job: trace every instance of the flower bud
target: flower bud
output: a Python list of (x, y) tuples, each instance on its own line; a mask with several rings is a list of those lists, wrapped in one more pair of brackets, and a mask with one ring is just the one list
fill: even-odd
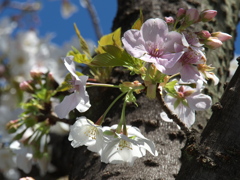
[(217, 11), (215, 10), (205, 10), (201, 12), (200, 15), (200, 19), (202, 22), (206, 22), (210, 21), (217, 15)]
[(38, 70), (32, 70), (30, 71), (30, 75), (33, 79), (38, 78), (40, 78), (43, 73), (44, 72), (42, 72)]
[(29, 83), (28, 81), (24, 81), (20, 83), (19, 86), (21, 90), (31, 93), (33, 92), (33, 88)]
[(214, 37), (212, 37), (208, 38), (205, 42), (205, 44), (208, 48), (212, 49), (215, 49), (221, 46), (222, 46), (222, 40), (221, 42), (218, 38)]
[(192, 9), (188, 9), (186, 12), (186, 19), (185, 20), (187, 24), (192, 24), (198, 22), (199, 18), (199, 13), (197, 9), (193, 8)]
[(6, 125), (6, 129), (8, 130), (8, 133), (15, 133), (22, 124), (20, 122), (19, 124), (19, 119), (15, 120), (13, 120), (9, 121)]
[(184, 8), (180, 8), (178, 11), (177, 15), (176, 16), (178, 19), (182, 19), (185, 15), (186, 14), (186, 10)]
[(213, 32), (215, 33), (211, 33), (212, 37), (216, 37), (217, 38), (221, 41), (223, 42), (232, 38), (232, 36), (226, 33), (220, 32)]
[(211, 33), (209, 31), (203, 30), (199, 32), (194, 33), (201, 39), (209, 39), (207, 38), (211, 37)]
[(174, 18), (170, 16), (171, 17), (165, 17), (165, 20), (167, 24), (174, 24)]

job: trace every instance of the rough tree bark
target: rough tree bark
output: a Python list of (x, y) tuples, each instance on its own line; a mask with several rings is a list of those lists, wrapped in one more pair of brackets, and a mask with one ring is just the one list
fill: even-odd
[[(137, 99), (138, 107), (134, 105), (128, 105), (126, 114), (128, 123), (137, 126), (146, 137), (154, 141), (159, 153), (158, 157), (154, 157), (148, 154), (146, 157), (136, 160), (133, 167), (127, 167), (123, 165), (113, 165), (101, 163), (99, 157), (95, 154), (89, 151), (84, 147), (80, 147), (75, 149), (71, 148), (68, 152), (72, 157), (69, 169), (69, 178), (73, 180), (86, 179), (162, 179), (166, 180), (179, 179), (206, 179), (210, 180), (229, 179), (235, 179), (239, 178), (240, 158), (240, 123), (239, 118), (240, 100), (239, 87), (240, 75), (239, 70), (221, 100), (220, 104), (216, 105), (214, 113), (210, 121), (207, 123), (212, 111), (197, 114), (197, 121), (193, 127), (194, 131), (193, 138), (186, 142), (184, 134), (179, 130), (175, 124), (162, 121), (160, 117), (161, 107), (157, 100), (149, 100), (143, 95), (138, 95)], [(227, 80), (229, 63), (233, 58), (234, 48), (234, 40), (236, 37), (236, 26), (238, 22), (238, 13), (240, 9), (240, 1), (234, 0), (203, 0), (200, 2), (197, 0), (134, 0), (130, 1), (122, 0), (118, 0), (118, 11), (115, 19), (113, 23), (113, 30), (119, 27), (122, 27), (123, 32), (130, 28), (139, 15), (139, 11), (141, 8), (145, 19), (155, 17), (174, 16), (177, 11), (180, 7), (187, 8), (195, 7), (199, 10), (210, 9), (214, 9), (218, 11), (216, 20), (205, 25), (196, 26), (194, 30), (202, 29), (206, 29), (212, 32), (217, 31), (222, 31), (230, 34), (233, 36), (232, 40), (224, 43), (223, 47), (213, 51), (206, 51), (209, 63), (216, 67), (216, 73), (220, 79), (220, 83), (215, 87), (210, 83), (205, 92), (212, 96), (214, 102), (218, 102), (223, 92), (223, 86)], [(89, 92), (91, 99), (92, 108), (85, 115), (90, 119), (95, 121), (101, 116), (105, 109), (120, 92), (107, 89), (108, 88), (100, 88), (96, 90), (90, 89)], [(109, 112), (106, 124), (110, 125), (117, 123), (120, 116), (122, 102), (121, 101)], [(127, 73), (116, 67), (113, 73), (113, 79), (119, 81), (129, 79), (133, 81), (134, 77), (129, 77)], [(230, 112), (229, 107), (234, 107)]]

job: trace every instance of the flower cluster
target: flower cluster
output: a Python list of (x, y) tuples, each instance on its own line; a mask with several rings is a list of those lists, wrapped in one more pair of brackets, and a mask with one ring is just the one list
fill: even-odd
[[(204, 30), (197, 32), (193, 32), (187, 29), (191, 25), (200, 22), (207, 22), (212, 20), (216, 15), (218, 11), (210, 10), (205, 10), (201, 12), (194, 8), (186, 10), (182, 8), (177, 12), (176, 19), (172, 17), (166, 17), (165, 21), (158, 18), (150, 19), (143, 23), (140, 29), (131, 29), (124, 33), (122, 40), (124, 46), (127, 52), (131, 55), (155, 66), (160, 72), (169, 76), (168, 80), (179, 74), (180, 76), (180, 83), (171, 83), (175, 87), (164, 86), (166, 83), (162, 86), (167, 94), (165, 98), (166, 103), (173, 113), (178, 115), (181, 121), (189, 128), (195, 121), (195, 110), (204, 110), (209, 108), (211, 104), (211, 98), (206, 95), (200, 94), (200, 90), (204, 87), (201, 85), (209, 79), (213, 79), (215, 85), (218, 84), (219, 80), (215, 74), (211, 72), (214, 68), (207, 64), (207, 59), (205, 55), (205, 48), (215, 49), (221, 46), (223, 42), (231, 38), (230, 34), (219, 32), (208, 33), (208, 31)], [(162, 113), (162, 118), (167, 121), (169, 120), (166, 113)], [(197, 88), (193, 89), (187, 84), (194, 83)], [(174, 30), (169, 31), (169, 27)]]
[[(74, 148), (84, 145), (91, 151), (98, 153), (101, 157), (102, 162), (115, 164), (120, 163), (126, 163), (133, 166), (135, 159), (144, 156), (147, 150), (153, 155), (158, 156), (154, 143), (142, 135), (138, 128), (126, 125), (125, 113), (126, 103), (132, 102), (136, 104), (136, 99), (132, 93), (141, 93), (145, 87), (147, 91), (148, 98), (156, 98), (156, 87), (165, 91), (165, 103), (172, 113), (177, 115), (180, 120), (189, 129), (195, 121), (195, 111), (202, 111), (208, 109), (212, 103), (211, 97), (207, 95), (202, 94), (203, 85), (209, 79), (213, 79), (215, 86), (219, 81), (216, 75), (211, 71), (214, 69), (211, 65), (207, 65), (207, 58), (205, 54), (205, 48), (209, 48), (214, 49), (220, 46), (225, 41), (232, 37), (226, 33), (218, 32), (209, 33), (206, 29), (198, 32), (193, 32), (187, 28), (193, 24), (200, 22), (207, 22), (211, 20), (216, 16), (217, 12), (213, 10), (207, 10), (199, 12), (195, 9), (179, 9), (175, 19), (167, 16), (164, 20), (157, 18), (148, 19), (139, 26), (125, 32), (121, 40), (123, 44), (123, 49), (119, 48), (120, 44), (116, 39), (105, 46), (102, 45), (100, 40), (100, 46), (97, 51), (99, 54), (92, 59), (87, 59), (87, 53), (80, 55), (84, 60), (79, 59), (75, 52), (70, 52), (68, 57), (64, 58), (64, 63), (71, 75), (71, 80), (69, 81), (73, 94), (66, 96), (60, 104), (56, 106), (55, 111), (59, 118), (65, 118), (71, 110), (76, 109), (80, 112), (84, 112), (90, 108), (90, 104), (86, 87), (97, 85), (88, 82), (88, 77), (81, 74), (77, 75), (74, 62), (88, 62), (87, 65), (102, 66), (113, 66), (122, 65), (128, 68), (132, 73), (139, 74), (144, 81), (144, 85), (138, 81), (132, 82), (123, 82), (117, 87), (123, 92), (109, 107), (100, 119), (95, 124), (82, 115), (70, 128), (69, 140)], [(110, 127), (102, 127), (101, 125), (107, 113), (116, 100), (126, 93), (121, 118), (119, 123)], [(161, 116), (164, 121), (173, 122), (165, 112), (161, 112)], [(113, 33), (112, 38), (118, 36), (117, 31)], [(109, 85), (100, 84), (109, 87)]]

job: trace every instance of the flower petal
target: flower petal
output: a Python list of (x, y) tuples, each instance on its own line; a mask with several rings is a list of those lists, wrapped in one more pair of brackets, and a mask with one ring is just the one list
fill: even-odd
[(149, 41), (158, 43), (156, 41), (157, 39), (156, 37), (158, 36), (163, 38), (167, 35), (168, 31), (168, 27), (166, 23), (166, 22), (161, 19), (157, 18), (151, 18), (153, 19), (148, 19), (148, 20), (144, 22), (140, 30), (143, 37), (144, 41)]
[(125, 48), (129, 54), (135, 57), (139, 58), (145, 54), (146, 52), (146, 50), (144, 46), (144, 42), (141, 36), (140, 31), (132, 29), (125, 32), (123, 38), (122, 37), (122, 42)]
[(211, 97), (203, 94), (198, 94), (196, 95), (191, 96), (187, 97), (186, 98), (188, 103), (191, 109), (197, 110), (198, 111), (202, 111), (207, 109), (211, 107), (212, 102)]
[(81, 100), (81, 98), (78, 93), (73, 93), (69, 95), (64, 97), (63, 101), (58, 105), (55, 107), (55, 111), (58, 117), (61, 118), (66, 118), (66, 117), (70, 111), (74, 109), (79, 103)]
[(183, 68), (182, 66), (181, 73), (180, 71), (182, 81), (187, 82), (192, 80), (197, 81), (198, 79), (202, 79), (201, 78), (200, 74), (196, 67), (189, 64), (185, 64), (184, 66), (183, 64)]
[(68, 57), (63, 58), (64, 64), (67, 69), (71, 74), (73, 76), (76, 78), (78, 77), (75, 72), (75, 65), (73, 59), (75, 57), (71, 56), (66, 56)]

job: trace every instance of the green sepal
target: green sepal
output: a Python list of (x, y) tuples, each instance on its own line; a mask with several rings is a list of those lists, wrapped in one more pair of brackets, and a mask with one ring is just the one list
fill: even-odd
[(186, 99), (185, 99), (181, 101), (184, 106), (189, 107), (189, 106)]
[(136, 98), (133, 93), (133, 91), (129, 91), (126, 95), (125, 100), (127, 103), (133, 103), (137, 106), (138, 106), (136, 102)]
[(180, 103), (181, 102), (180, 99), (177, 99), (174, 104), (174, 109), (178, 108), (177, 107)]
[(116, 134), (112, 131), (107, 130), (103, 132), (104, 135), (111, 136), (115, 135)]

